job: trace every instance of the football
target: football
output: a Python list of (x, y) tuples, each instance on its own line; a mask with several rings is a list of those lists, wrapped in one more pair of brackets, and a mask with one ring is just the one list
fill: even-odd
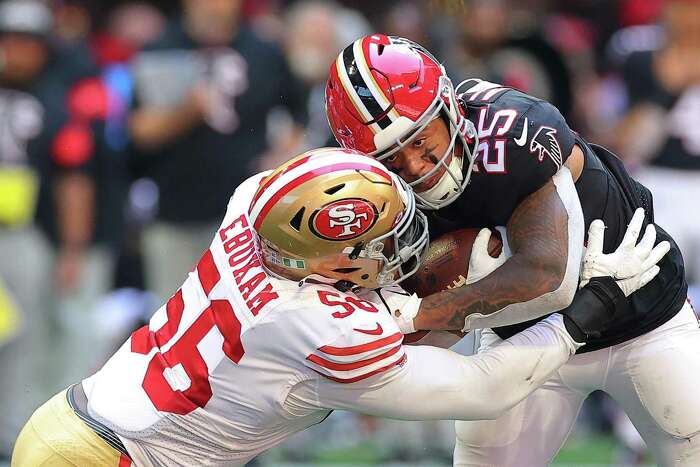
[[(480, 229), (472, 228), (467, 228), (444, 234), (431, 242), (423, 263), (416, 273), (402, 283), (402, 287), (409, 292), (415, 293), (421, 298), (443, 290), (460, 287), (465, 284), (468, 272), (469, 260), (473, 243)], [(491, 256), (496, 257), (501, 253), (502, 245), (500, 233), (493, 228), (488, 247), (488, 251)]]
[[(443, 290), (465, 286), (470, 256), (473, 243), (480, 229), (468, 228), (447, 233), (432, 241), (423, 263), (417, 272), (402, 283), (402, 287), (406, 290), (424, 297)], [(453, 345), (466, 334), (459, 331), (427, 331), (423, 330), (404, 336), (404, 343), (411, 345), (431, 345), (446, 348)], [(491, 256), (496, 257), (501, 253), (502, 245), (500, 233), (493, 228), (488, 247), (488, 251)]]

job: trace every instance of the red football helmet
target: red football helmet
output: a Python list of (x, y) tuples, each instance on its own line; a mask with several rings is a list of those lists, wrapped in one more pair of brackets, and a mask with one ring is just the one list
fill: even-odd
[[(434, 118), (443, 117), (449, 125), (451, 140), (447, 149), (433, 169), (409, 185), (416, 186), (443, 168), (446, 172), (433, 187), (416, 195), (419, 208), (438, 209), (454, 201), (463, 191), (469, 180), (478, 143), (477, 134), (472, 122), (467, 120), (456, 100), (455, 90), (442, 65), (423, 47), (407, 39), (375, 34), (360, 38), (345, 48), (331, 66), (325, 93), (327, 115), (330, 127), (339, 143), (344, 147), (360, 151), (383, 161), (411, 142)], [(454, 152), (458, 137), (461, 144), (461, 151)]]

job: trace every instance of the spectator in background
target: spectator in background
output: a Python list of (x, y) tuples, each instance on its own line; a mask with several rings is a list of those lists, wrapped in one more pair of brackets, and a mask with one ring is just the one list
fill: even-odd
[[(654, 192), (655, 220), (664, 226), (678, 243), (687, 261), (686, 268), (690, 285), (689, 296), (700, 301), (700, 237), (696, 204), (700, 196), (700, 131), (696, 122), (700, 116), (700, 2), (693, 0), (668, 0), (663, 11), (664, 35), (656, 48), (655, 41), (645, 40), (650, 49), (632, 51), (624, 64), (623, 74), (629, 97), (629, 110), (615, 131), (616, 146), (628, 166), (639, 166), (635, 177)], [(638, 34), (630, 37), (648, 38)]]
[(437, 47), (433, 40), (435, 36), (428, 32), (431, 13), (436, 13), (436, 9), (432, 8), (430, 3), (411, 1), (400, 1), (396, 3), (384, 14), (383, 27), (384, 33), (407, 38), (421, 44), (425, 44), (425, 48)]
[(136, 105), (130, 120), (131, 138), (142, 154), (141, 159), (159, 189), (159, 209), (155, 223), (144, 231), (144, 253), (147, 285), (163, 300), (170, 296), (210, 242), (211, 232), (217, 225), (233, 189), (251, 174), (253, 161), (268, 148), (266, 129), (268, 112), (276, 106), (285, 105), (294, 117), (299, 135), (305, 120), (305, 110), (297, 82), (277, 45), (264, 40), (240, 20), (241, 0), (182, 0), (183, 15), (170, 25), (164, 34), (135, 59), (133, 69), (135, 77)]
[(514, 88), (548, 101), (557, 107), (564, 116), (568, 118), (572, 108), (571, 78), (561, 54), (546, 41), (535, 26), (537, 22), (531, 17), (532, 13), (524, 13), (525, 21), (520, 15), (521, 24), (517, 24), (512, 5), (506, 0), (469, 0), (456, 19), (460, 36), (447, 46), (442, 56), (446, 62), (446, 68), (457, 77), (477, 77)]
[[(52, 280), (59, 295), (72, 293), (78, 285), (93, 232), (94, 206), (94, 183), (90, 171), (95, 143), (88, 122), (71, 116), (67, 102), (73, 85), (65, 68), (71, 61), (48, 43), (52, 25), (51, 13), (41, 2), (30, 0), (11, 0), (0, 3), (0, 53), (3, 65), (0, 72), (0, 281), (5, 301), (4, 313), (21, 313), (17, 332), (6, 345), (0, 348), (0, 408), (0, 457), (9, 455), (11, 443), (25, 419), (40, 401), (57, 388), (44, 377), (46, 368), (42, 366), (52, 350), (47, 340), (50, 309), (49, 291)], [(55, 246), (55, 264), (49, 238)]]
[[(129, 143), (128, 132), (128, 120), (130, 108), (134, 95), (134, 85), (131, 70), (131, 59), (146, 44), (152, 42), (162, 35), (166, 24), (166, 17), (152, 5), (141, 1), (127, 1), (112, 9), (105, 17), (102, 25), (91, 38), (91, 47), (102, 70), (102, 78), (113, 98), (110, 113), (105, 125), (105, 137), (109, 146), (125, 152), (129, 175), (129, 195), (127, 201), (118, 206), (113, 206), (112, 211), (120, 210), (118, 215), (124, 214), (124, 232), (120, 240), (118, 257), (115, 274), (115, 288), (137, 289), (130, 292), (136, 296), (145, 289), (143, 275), (141, 248), (141, 227), (153, 217), (153, 197), (147, 195), (155, 190), (144, 190), (139, 187), (153, 187), (151, 180), (143, 180), (139, 171), (139, 158)], [(111, 325), (112, 335), (118, 334), (122, 329)], [(105, 303), (114, 303), (114, 297), (109, 297)], [(107, 309), (118, 310), (113, 305)], [(127, 292), (117, 292), (117, 296)], [(124, 339), (118, 339), (116, 345)]]
[[(305, 0), (293, 4), (286, 13), (282, 41), (285, 47), (285, 52), (293, 73), (301, 82), (305, 89), (307, 98), (305, 102), (308, 114), (308, 120), (302, 149), (307, 148), (337, 145), (328, 126), (324, 105), (324, 92), (328, 69), (344, 45), (359, 36), (369, 33), (369, 24), (360, 14), (343, 8), (333, 2), (314, 0)], [(260, 167), (261, 170), (276, 166), (283, 161), (267, 158)]]
[[(111, 14), (95, 19), (88, 14), (83, 1), (72, 0), (61, 4), (62, 20), (68, 22), (58, 28), (63, 34), (63, 46), (78, 65), (72, 65), (69, 70), (77, 81), (70, 92), (67, 103), (70, 118), (89, 126), (94, 138), (94, 152), (92, 171), (97, 188), (95, 195), (95, 221), (93, 237), (85, 257), (83, 270), (73, 293), (60, 295), (55, 303), (58, 309), (59, 325), (52, 360), (53, 381), (58, 385), (67, 384), (81, 375), (98, 368), (123, 339), (118, 329), (106, 330), (99, 310), (108, 293), (114, 288), (117, 259), (125, 237), (125, 207), (129, 182), (128, 161), (129, 154), (127, 121), (133, 86), (128, 63), (135, 51), (149, 35), (151, 39), (163, 29), (158, 26), (165, 21), (154, 8), (139, 4), (122, 4)], [(88, 36), (82, 29), (89, 30), (99, 25), (103, 28)], [(76, 26), (72, 29), (66, 27), (71, 24)]]

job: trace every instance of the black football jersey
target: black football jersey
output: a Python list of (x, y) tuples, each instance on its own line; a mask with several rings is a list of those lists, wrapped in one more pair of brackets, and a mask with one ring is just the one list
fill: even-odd
[[(470, 181), (463, 194), (452, 204), (429, 215), (431, 235), (433, 239), (445, 232), (461, 228), (506, 225), (513, 211), (525, 197), (541, 188), (562, 166), (577, 143), (585, 154), (584, 170), (575, 184), (584, 214), (586, 232), (593, 219), (601, 218), (606, 225), (604, 252), (609, 253), (617, 248), (636, 207), (645, 207), (648, 221), (654, 219), (650, 193), (628, 175), (619, 159), (603, 148), (588, 144), (569, 128), (559, 111), (551, 104), (513, 89), (474, 79), (469, 88), (458, 98), (479, 133), (479, 144)], [(659, 326), (674, 316), (684, 303), (687, 293), (682, 257), (677, 246), (666, 232), (657, 226), (657, 242), (668, 239), (673, 247), (660, 264), (661, 272), (653, 281), (630, 298), (633, 305), (629, 316), (618, 316), (603, 335), (580, 349), (579, 353), (607, 347), (641, 335)], [(533, 322), (494, 329), (500, 337), (506, 338), (529, 326)]]
[(459, 98), (467, 113), (467, 118), (474, 123), (479, 137), (476, 159), (468, 186), (458, 200), (437, 213), (431, 234), (440, 232), (444, 220), (444, 228), (450, 230), (450, 221), (455, 221), (458, 228), (491, 225), (506, 225), (511, 214), (523, 199), (543, 186), (559, 169), (566, 160), (574, 145), (574, 135), (556, 108), (547, 102), (509, 88), (479, 80), (473, 80), (475, 84)]

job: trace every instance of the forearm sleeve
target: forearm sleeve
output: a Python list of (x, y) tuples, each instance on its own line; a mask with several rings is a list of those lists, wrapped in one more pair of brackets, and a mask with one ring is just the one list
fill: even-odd
[(467, 332), (474, 329), (499, 327), (523, 322), (538, 318), (568, 306), (571, 302), (577, 289), (583, 248), (584, 234), (584, 222), (582, 210), (576, 189), (570, 173), (566, 167), (562, 167), (553, 178), (558, 194), (568, 214), (568, 233), (567, 262), (564, 276), (561, 283), (555, 290), (525, 302), (513, 303), (491, 314), (474, 313), (466, 317), (463, 331)]
[(320, 408), (350, 410), (385, 417), (408, 420), (445, 419), (475, 420), (496, 418), (526, 397), (553, 374), (575, 351), (577, 345), (566, 332), (561, 315), (556, 314), (492, 348), (474, 356), (465, 357), (447, 350), (425, 346), (406, 347), (407, 359), (403, 366), (351, 384), (344, 384), (321, 378), (306, 382), (293, 390), (296, 406), (301, 400)]

